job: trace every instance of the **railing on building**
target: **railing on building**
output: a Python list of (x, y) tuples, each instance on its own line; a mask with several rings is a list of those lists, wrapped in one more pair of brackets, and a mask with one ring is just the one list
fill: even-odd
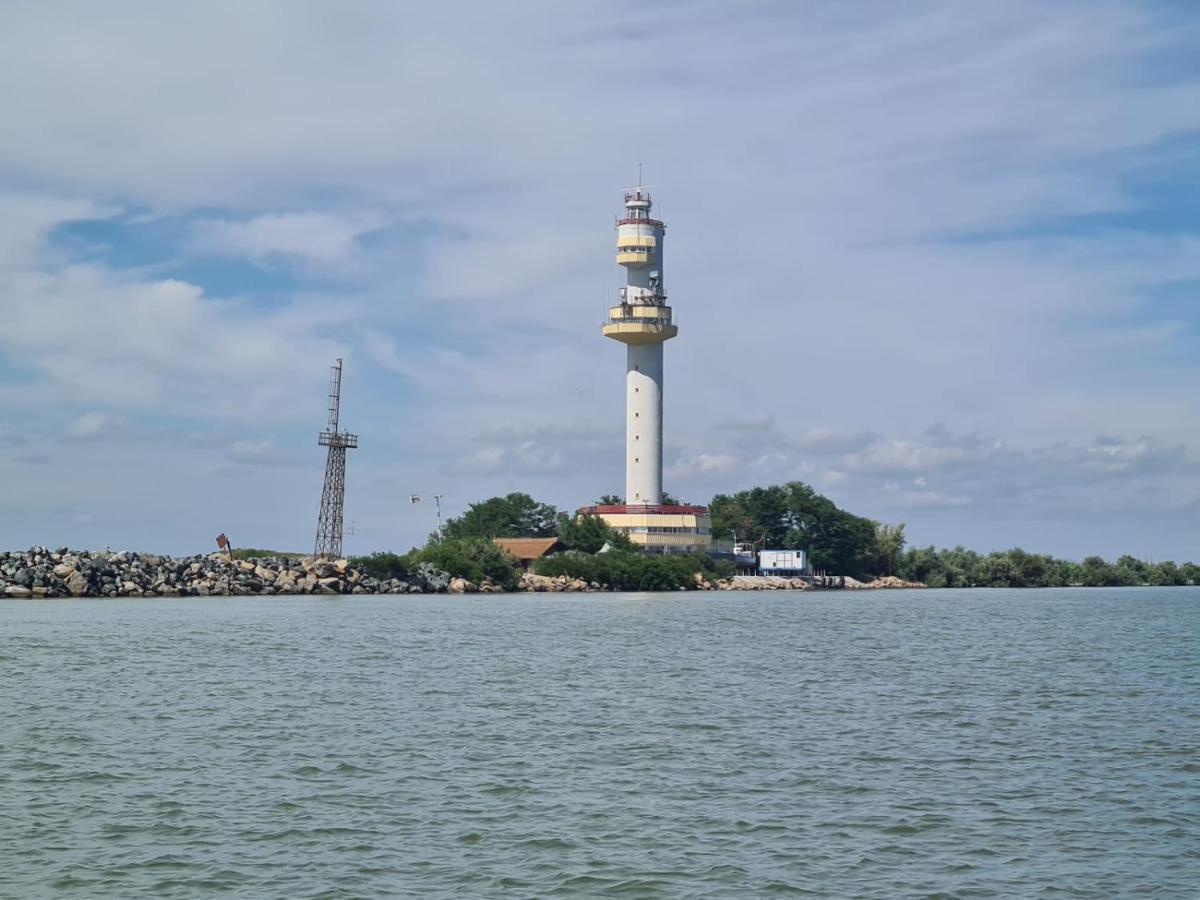
[(583, 507), (579, 510), (579, 514), (605, 515), (642, 514), (691, 515), (708, 516), (708, 508), (703, 506), (690, 505), (618, 504), (620, 505), (596, 505)]
[(352, 449), (357, 448), (358, 444), (358, 435), (343, 432), (332, 432), (327, 430), (320, 433), (318, 439), (319, 446), (332, 447), (340, 447)]
[(673, 324), (670, 317), (651, 317), (621, 316), (615, 317), (611, 316), (606, 318), (604, 325), (635, 324), (668, 325)]

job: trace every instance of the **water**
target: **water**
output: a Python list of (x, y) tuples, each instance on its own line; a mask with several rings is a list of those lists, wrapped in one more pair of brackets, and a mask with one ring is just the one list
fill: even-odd
[(593, 897), (937, 896), (1192, 897), (1200, 896), (1200, 589), (776, 594), (16, 601), (0, 603), (0, 897)]

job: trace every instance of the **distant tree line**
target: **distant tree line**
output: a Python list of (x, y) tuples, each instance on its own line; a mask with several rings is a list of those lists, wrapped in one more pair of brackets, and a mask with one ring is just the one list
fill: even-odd
[(1079, 562), (1027, 552), (1019, 548), (984, 555), (961, 547), (939, 550), (931, 547), (913, 548), (902, 554), (897, 561), (897, 573), (900, 577), (923, 582), (931, 587), (1050, 587), (1073, 586), (1102, 587), (1149, 585), (1160, 586), (1200, 585), (1200, 566), (1190, 562), (1180, 565), (1170, 561), (1150, 563), (1125, 555), (1111, 563), (1098, 556), (1090, 556)]
[[(1079, 562), (1014, 549), (983, 554), (967, 549), (906, 548), (905, 525), (880, 523), (845, 511), (801, 481), (715, 496), (710, 503), (713, 538), (743, 541), (762, 548), (805, 550), (814, 569), (864, 579), (888, 574), (936, 587), (1016, 587), (1174, 585), (1200, 584), (1200, 565), (1167, 561), (1150, 563), (1126, 555), (1111, 563), (1093, 555)], [(625, 590), (659, 590), (695, 587), (697, 578), (710, 580), (729, 574), (732, 567), (701, 554), (648, 557), (596, 515), (568, 513), (517, 492), (471, 504), (462, 515), (448, 519), (441, 533), (431, 534), (425, 546), (401, 555), (384, 551), (354, 560), (376, 577), (405, 577), (424, 561), (453, 575), (478, 582), (487, 579), (511, 590), (520, 578), (519, 562), (493, 542), (494, 537), (558, 537), (562, 551), (534, 563), (537, 574), (566, 576)], [(598, 504), (621, 503), (620, 497), (606, 495)]]

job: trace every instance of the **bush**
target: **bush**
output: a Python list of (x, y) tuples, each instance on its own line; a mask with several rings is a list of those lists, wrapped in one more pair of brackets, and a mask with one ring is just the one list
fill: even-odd
[(537, 574), (550, 577), (564, 576), (598, 583), (615, 590), (632, 591), (660, 591), (696, 588), (695, 575), (700, 574), (706, 581), (732, 575), (732, 565), (726, 561), (715, 561), (705, 554), (686, 554), (653, 556), (625, 550), (614, 550), (606, 553), (590, 555), (576, 551), (561, 553), (535, 561), (534, 569)]
[(507, 590), (514, 590), (518, 582), (518, 564), (516, 559), (489, 539), (447, 539), (429, 543), (425, 548), (411, 552), (406, 559), (409, 564), (415, 566), (421, 563), (426, 563), (455, 577), (461, 577), (478, 584), (487, 579)]
[(349, 561), (354, 567), (359, 569), (369, 576), (380, 579), (395, 579), (408, 580), (415, 568), (415, 563), (410, 560), (411, 554), (401, 555), (391, 552), (377, 551), (367, 556), (361, 556), (351, 557)]

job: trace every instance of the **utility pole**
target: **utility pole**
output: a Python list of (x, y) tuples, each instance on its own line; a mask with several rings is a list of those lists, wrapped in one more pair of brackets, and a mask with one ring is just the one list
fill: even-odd
[(339, 357), (331, 370), (329, 393), (329, 416), (326, 429), (319, 435), (318, 444), (328, 448), (324, 486), (322, 494), (314, 552), (314, 556), (341, 557), (342, 549), (346, 450), (358, 447), (358, 436), (339, 430), (341, 381), (343, 360)]
[[(440, 506), (440, 501), (444, 495), (436, 494), (431, 497), (435, 504), (437, 526), (436, 531), (437, 536), (440, 538), (442, 534), (442, 518)], [(414, 494), (410, 496), (410, 503), (415, 504), (421, 502), (421, 496)]]

